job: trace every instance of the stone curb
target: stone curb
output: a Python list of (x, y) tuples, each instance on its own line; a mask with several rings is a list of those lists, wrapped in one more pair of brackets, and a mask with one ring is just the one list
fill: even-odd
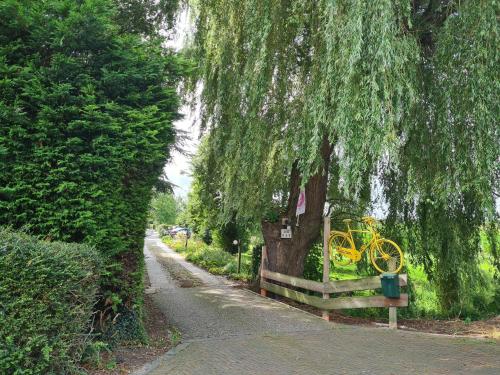
[(159, 367), (162, 362), (167, 360), (186, 348), (190, 345), (187, 341), (186, 343), (181, 343), (171, 349), (151, 362), (144, 365), (139, 369), (132, 372), (131, 375), (146, 375), (152, 371)]

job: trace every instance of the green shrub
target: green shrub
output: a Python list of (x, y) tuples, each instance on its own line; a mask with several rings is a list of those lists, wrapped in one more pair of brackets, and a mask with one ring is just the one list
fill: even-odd
[(209, 245), (211, 244), (213, 240), (211, 232), (209, 229), (205, 229), (203, 234), (202, 239), (205, 244)]
[(0, 227), (0, 374), (65, 374), (75, 372), (78, 360), (81, 356), (85, 344), (95, 302), (100, 270), (99, 255), (92, 249), (83, 245), (41, 241), (22, 233), (18, 233)]
[[(179, 103), (175, 88), (179, 75), (183, 71), (179, 58), (166, 52), (161, 46), (162, 40), (123, 33), (115, 22), (115, 0), (89, 0), (27, 1), (5, 0), (0, 5), (0, 154), (0, 224), (15, 228), (28, 227), (31, 233), (59, 241), (85, 243), (96, 246), (105, 259), (101, 282), (101, 311), (114, 312), (106, 322), (111, 322), (116, 314), (136, 316), (141, 310), (143, 286), (143, 241), (152, 189), (161, 173), (175, 139), (174, 121)], [(107, 309), (106, 301), (112, 301), (114, 309)]]
[(212, 274), (229, 276), (234, 279), (243, 280), (251, 280), (252, 260), (250, 254), (242, 253), (240, 274), (237, 273), (237, 255), (233, 255), (213, 245), (210, 246), (199, 240), (188, 240), (187, 250), (185, 246), (185, 239), (173, 238), (166, 236), (161, 240), (174, 250), (184, 254), (187, 260), (201, 267), (206, 269)]
[(167, 233), (170, 226), (165, 224), (157, 224), (156, 226), (156, 230), (157, 230), (160, 236), (165, 236), (169, 233)]
[(314, 245), (308, 254), (305, 260), (304, 265), (304, 278), (307, 279), (317, 281), (322, 281), (323, 273), (323, 245), (318, 243), (318, 244)]
[(224, 267), (233, 260), (233, 256), (230, 254), (220, 249), (210, 246), (200, 246), (198, 251), (191, 253), (187, 254), (186, 259), (200, 265), (205, 268), (209, 269), (215, 267)]
[(252, 280), (254, 280), (258, 277), (261, 260), (262, 252), (262, 245), (257, 245), (252, 248), (251, 268), (251, 272)]
[(177, 216), (180, 211), (180, 206), (181, 202), (176, 199), (172, 192), (156, 192), (153, 196), (151, 200), (150, 205), (149, 215), (153, 222), (160, 225), (164, 225), (165, 229), (168, 225), (173, 225), (176, 221)]

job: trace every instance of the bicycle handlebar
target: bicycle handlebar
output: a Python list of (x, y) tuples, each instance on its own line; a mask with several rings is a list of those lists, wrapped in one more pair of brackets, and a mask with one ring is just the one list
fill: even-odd
[(374, 218), (370, 216), (365, 216), (360, 219), (367, 224), (373, 224), (377, 222), (378, 221)]

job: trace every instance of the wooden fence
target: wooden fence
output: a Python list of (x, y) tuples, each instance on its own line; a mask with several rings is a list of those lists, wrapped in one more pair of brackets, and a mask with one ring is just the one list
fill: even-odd
[[(372, 307), (389, 307), (389, 326), (397, 329), (397, 307), (408, 307), (408, 295), (403, 293), (397, 298), (388, 298), (382, 295), (368, 296), (342, 297), (331, 298), (330, 294), (367, 290), (381, 289), (381, 280), (379, 276), (369, 277), (358, 279), (335, 281), (330, 281), (329, 277), (330, 267), (330, 261), (328, 247), (328, 238), (330, 231), (330, 219), (328, 216), (325, 220), (325, 229), (323, 282), (318, 282), (271, 271), (267, 269), (267, 252), (264, 245), (262, 251), (260, 288), (262, 296), (266, 296), (268, 291), (323, 310), (323, 318), (329, 321), (329, 311), (335, 309), (365, 308)], [(273, 281), (296, 288), (321, 293), (322, 297), (310, 295), (283, 285), (276, 285)], [(399, 274), (399, 286), (407, 286), (407, 274)]]

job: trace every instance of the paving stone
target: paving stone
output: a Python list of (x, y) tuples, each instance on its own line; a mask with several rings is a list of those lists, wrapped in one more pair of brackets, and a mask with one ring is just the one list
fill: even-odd
[[(498, 341), (492, 341), (460, 338), (376, 328), (356, 327), (325, 322), (317, 317), (286, 305), (260, 296), (247, 290), (232, 288), (226, 280), (214, 276), (186, 262), (160, 242), (152, 232), (146, 239), (145, 247), (146, 263), (152, 286), (158, 291), (152, 297), (166, 315), (169, 323), (182, 333), (182, 345), (150, 366), (147, 373), (151, 375), (170, 374), (174, 375), (275, 374), (319, 375), (328, 374), (489, 374), (500, 374), (500, 351)], [(204, 282), (202, 286), (181, 289), (149, 252), (148, 246), (159, 246), (174, 259)]]

